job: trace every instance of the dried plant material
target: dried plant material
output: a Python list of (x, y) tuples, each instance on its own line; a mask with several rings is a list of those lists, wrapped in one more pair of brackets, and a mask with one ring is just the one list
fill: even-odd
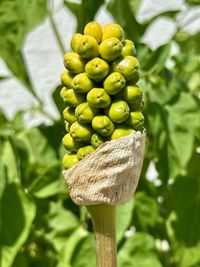
[(131, 199), (136, 189), (141, 171), (143, 160), (144, 147), (146, 134), (139, 132), (118, 139), (107, 142), (102, 145), (92, 153), (87, 156), (74, 166), (64, 172), (64, 176), (69, 188), (70, 195), (72, 199), (76, 204), (93, 205), (104, 203), (115, 205), (123, 204)]

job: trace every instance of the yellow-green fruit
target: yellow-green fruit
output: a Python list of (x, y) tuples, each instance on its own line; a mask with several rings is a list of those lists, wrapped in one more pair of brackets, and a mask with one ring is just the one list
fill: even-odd
[(128, 103), (130, 108), (133, 109), (135, 105), (136, 106), (141, 105), (142, 99), (142, 92), (141, 88), (137, 86), (128, 85), (124, 87), (116, 96), (116, 98), (121, 99), (122, 99)]
[(110, 138), (111, 140), (114, 139), (118, 139), (122, 137), (127, 136), (135, 132), (134, 130), (127, 126), (122, 124), (122, 125), (117, 126), (113, 132)]
[(95, 21), (91, 21), (93, 22), (90, 22), (86, 25), (84, 29), (84, 33), (85, 35), (89, 35), (95, 38), (98, 43), (100, 43), (102, 35), (102, 29), (99, 23)]
[(116, 71), (120, 73), (124, 76), (126, 80), (130, 80), (134, 78), (135, 74), (136, 76), (139, 68), (139, 64), (138, 60), (134, 57), (130, 56), (125, 56), (124, 58), (120, 58), (113, 62), (112, 67), (113, 71)]
[(82, 146), (84, 146), (80, 143), (75, 142), (75, 140), (71, 137), (70, 133), (68, 133), (63, 137), (62, 142), (63, 144), (66, 149), (72, 152), (74, 152), (78, 151), (78, 149)]
[(87, 102), (88, 102), (90, 106), (98, 108), (105, 108), (109, 106), (111, 102), (111, 98), (110, 97), (103, 88), (93, 88), (92, 91), (91, 89), (87, 95)]
[(112, 133), (114, 129), (114, 125), (112, 121), (105, 115), (98, 115), (97, 117), (96, 115), (92, 121), (92, 125), (93, 129), (101, 135), (101, 136), (106, 137), (110, 135), (112, 134), (110, 133)]
[(88, 142), (90, 139), (92, 135), (93, 131), (91, 127), (90, 126), (81, 124), (77, 121), (73, 123), (70, 128), (70, 134), (73, 138), (75, 141), (76, 142)]
[(142, 113), (138, 111), (134, 112), (130, 112), (129, 118), (127, 119), (126, 124), (133, 128), (133, 129), (137, 131), (141, 131), (143, 127), (144, 121), (144, 117)]
[(85, 96), (83, 94), (79, 94), (73, 91), (75, 90), (71, 89), (68, 89), (68, 90), (64, 92), (63, 97), (63, 101), (67, 104), (72, 107), (75, 107), (84, 102), (85, 102)]
[(72, 153), (64, 155), (63, 159), (63, 163), (64, 169), (68, 169), (74, 165), (79, 162), (77, 155), (78, 154)]
[(122, 28), (119, 24), (106, 24), (106, 25), (102, 27), (102, 41), (103, 41), (109, 38), (114, 37), (115, 37), (121, 41), (122, 40), (124, 36), (124, 32)]
[(118, 58), (121, 54), (123, 47), (122, 43), (117, 38), (113, 37), (108, 39), (107, 39), (102, 42), (99, 47), (99, 53), (101, 57), (109, 62), (110, 62)]
[(99, 147), (101, 145), (107, 141), (107, 139), (103, 137), (99, 134), (98, 133), (94, 133), (91, 138), (91, 144), (95, 149)]
[(66, 107), (63, 112), (63, 115), (64, 119), (70, 123), (72, 123), (76, 121), (77, 119), (75, 115), (75, 109), (71, 107)]
[(67, 69), (73, 73), (77, 74), (85, 71), (84, 70), (85, 65), (83, 59), (81, 59), (81, 57), (77, 54), (73, 52), (69, 52), (64, 55), (64, 64)]
[(125, 101), (121, 100), (116, 100), (111, 103), (111, 104), (106, 110), (105, 112), (113, 122), (117, 123), (121, 123), (128, 119), (130, 109), (129, 108), (128, 104)]
[(72, 36), (72, 38), (70, 44), (73, 51), (76, 52), (77, 52), (77, 46), (78, 42), (82, 36), (82, 34), (76, 33)]
[(127, 84), (132, 85), (136, 85), (136, 84), (138, 81), (140, 77), (140, 75), (139, 71), (136, 71), (132, 78), (130, 80), (129, 79)]
[(136, 51), (134, 43), (130, 40), (127, 39), (122, 42), (123, 45), (122, 56), (134, 56), (136, 53)]
[(81, 160), (87, 155), (93, 152), (94, 150), (94, 148), (90, 145), (83, 147), (78, 150), (77, 155), (78, 159)]
[(66, 70), (65, 70), (60, 76), (62, 84), (66, 87), (69, 88), (71, 88), (71, 83), (74, 77), (74, 74), (73, 73)]
[(65, 93), (68, 89), (69, 88), (63, 87), (60, 91), (60, 97), (63, 98)]
[(70, 129), (71, 124), (69, 122), (65, 121), (65, 129), (68, 134)]
[(108, 63), (104, 60), (97, 57), (88, 62), (85, 67), (85, 71), (88, 77), (92, 79), (97, 82), (99, 82), (103, 80), (107, 75), (109, 72), (109, 67)]
[(89, 35), (83, 35), (79, 40), (77, 44), (77, 51), (76, 51), (82, 58), (87, 59), (97, 57), (99, 55), (99, 51), (98, 49), (99, 47), (97, 42), (96, 39)]
[(75, 92), (80, 93), (86, 93), (90, 91), (94, 86), (94, 84), (92, 80), (88, 77), (86, 73), (81, 73), (79, 74), (78, 74), (73, 78), (72, 83), (72, 88), (73, 88)]
[(94, 117), (97, 113), (98, 111), (97, 109), (90, 106), (89, 105), (87, 102), (85, 102), (76, 107), (75, 111), (75, 115), (79, 122), (83, 124), (88, 123), (90, 123)]
[(113, 72), (109, 76), (108, 75), (104, 81), (103, 85), (106, 92), (111, 95), (115, 95), (125, 86), (126, 82), (125, 78), (118, 72)]

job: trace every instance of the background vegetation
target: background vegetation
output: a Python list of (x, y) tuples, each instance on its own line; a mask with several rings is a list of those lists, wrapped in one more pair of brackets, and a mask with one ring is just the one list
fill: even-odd
[[(109, 0), (106, 7), (116, 22), (121, 24), (129, 38), (135, 42), (137, 49), (137, 56), (141, 64), (141, 77), (140, 84), (144, 91), (145, 103), (145, 124), (148, 135), (143, 170), (136, 194), (130, 202), (118, 208), (117, 228), (118, 236), (118, 261), (120, 267), (158, 267), (162, 266), (179, 267), (200, 267), (200, 174), (199, 170), (200, 123), (200, 32), (193, 35), (183, 31), (183, 22), (179, 15), (180, 10), (171, 11), (160, 14), (141, 24), (135, 19), (140, 0)], [(95, 267), (95, 256), (91, 222), (84, 208), (76, 206), (70, 199), (63, 181), (61, 160), (64, 152), (61, 141), (64, 131), (63, 119), (53, 120), (50, 126), (40, 125), (34, 128), (27, 128), (23, 122), (23, 116), (28, 111), (19, 111), (12, 120), (8, 120), (4, 114), (0, 111), (0, 267), (84, 267)], [(26, 34), (50, 15), (51, 23), (54, 23), (51, 10), (47, 10), (47, 0), (0, 0), (0, 55), (14, 76), (21, 81), (37, 100), (37, 109), (43, 113), (43, 101), (36, 95), (26, 66), (30, 63), (24, 60), (22, 49)], [(147, 28), (158, 16), (169, 17), (175, 21), (177, 26), (176, 31), (170, 42), (153, 51), (140, 41)], [(104, 4), (104, 0), (82, 0), (81, 4), (65, 1), (65, 6), (73, 13), (77, 20), (77, 30), (81, 32), (85, 24), (93, 19), (100, 6)], [(60, 113), (63, 108), (59, 96), (59, 84), (51, 96)], [(149, 181), (147, 171), (152, 164), (156, 164), (157, 176), (153, 181)], [(195, 5), (200, 5), (200, 0), (186, 0), (187, 11)], [(172, 42), (178, 44), (179, 52), (175, 57), (171, 55)], [(0, 77), (0, 81), (8, 77)]]

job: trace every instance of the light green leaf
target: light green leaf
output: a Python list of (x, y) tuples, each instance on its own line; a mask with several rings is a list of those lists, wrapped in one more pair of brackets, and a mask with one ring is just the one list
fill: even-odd
[(2, 221), (1, 238), (2, 262), (2, 267), (10, 267), (17, 253), (23, 244), (26, 240), (30, 231), (31, 225), (35, 216), (35, 204), (22, 189), (21, 187), (15, 184), (9, 184), (5, 189), (2, 199)]
[(30, 129), (27, 129), (21, 132), (17, 135), (17, 139), (21, 140), (25, 145), (27, 149), (29, 155), (30, 161), (33, 164), (39, 164), (42, 166), (48, 166), (50, 167), (58, 162), (57, 158), (56, 157), (56, 152), (49, 146), (48, 141), (38, 128), (34, 128)]
[(156, 267), (160, 267), (162, 266), (160, 262), (159, 261), (158, 256), (155, 245), (155, 241), (152, 236), (149, 235), (145, 233), (137, 233), (132, 236), (132, 237), (128, 238), (121, 250), (119, 252), (119, 266), (122, 267), (148, 267), (152, 266)]
[(122, 205), (117, 206), (116, 219), (117, 238), (117, 242), (121, 242), (120, 241), (123, 237), (125, 232), (131, 224), (132, 217), (133, 215), (134, 203), (133, 199), (128, 202)]
[(56, 164), (58, 165), (54, 165), (45, 171), (45, 172), (40, 175), (35, 179), (33, 181), (28, 188), (31, 194), (38, 198), (46, 198), (55, 195), (59, 193), (65, 193), (66, 189), (66, 186), (64, 182), (64, 178), (61, 174), (61, 168), (60, 164)]
[(180, 171), (185, 169), (188, 162), (192, 154), (194, 142), (195, 132), (199, 124), (198, 107), (193, 98), (189, 94), (181, 93), (179, 98), (176, 104), (166, 107), (168, 114), (168, 131), (169, 136), (168, 142), (169, 146), (168, 150), (169, 156), (169, 161), (171, 176), (172, 177), (176, 176)]

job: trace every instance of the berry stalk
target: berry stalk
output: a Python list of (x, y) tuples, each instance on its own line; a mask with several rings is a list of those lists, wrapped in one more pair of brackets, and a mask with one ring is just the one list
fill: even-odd
[(91, 216), (93, 224), (94, 234), (95, 232), (96, 252), (96, 267), (117, 267), (117, 262), (116, 239), (116, 219), (115, 221), (116, 213), (116, 206), (112, 206), (107, 204), (99, 204), (97, 205), (87, 206), (87, 208)]

